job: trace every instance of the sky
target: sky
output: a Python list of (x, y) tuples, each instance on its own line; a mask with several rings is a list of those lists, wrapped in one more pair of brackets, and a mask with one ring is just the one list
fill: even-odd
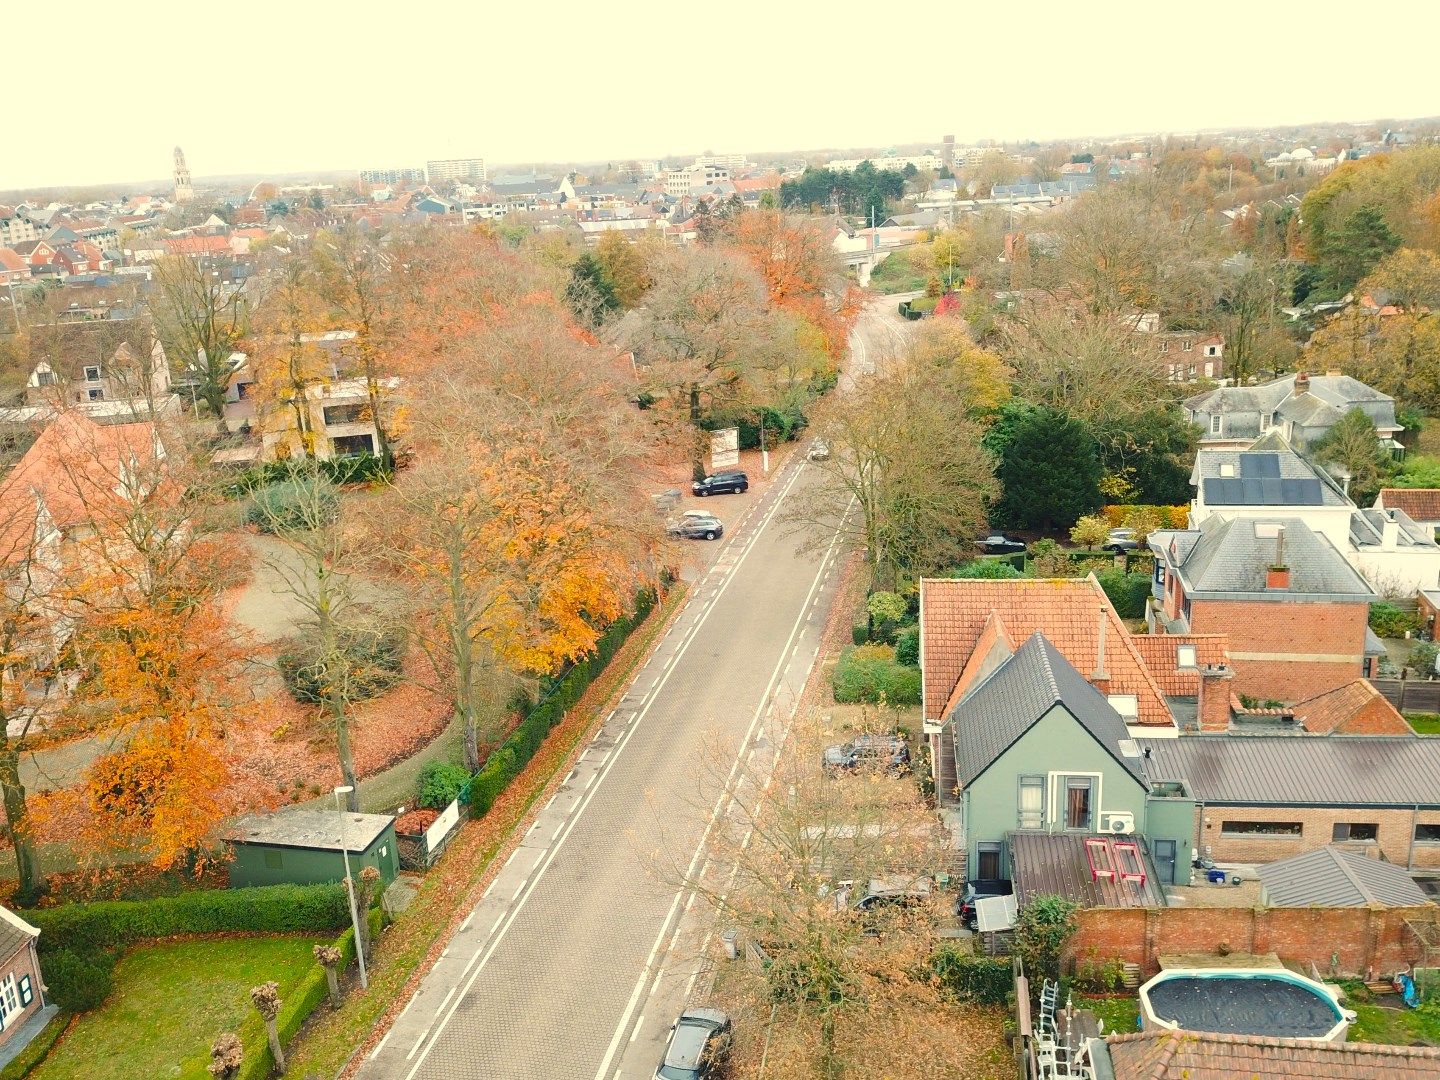
[(65, 41), (70, 63), (59, 63), (53, 47), (16, 50), (6, 60), (6, 82), (44, 95), (12, 102), (12, 124), (0, 147), (0, 190), (168, 178), (174, 145), (183, 146), (193, 175), (268, 174), (414, 166), (445, 157), (483, 157), (488, 163), (615, 161), (703, 152), (752, 152), (935, 143), (948, 132), (962, 145), (983, 139), (1020, 140), (1438, 115), (1440, 94), (1432, 57), (1440, 20), (1436, 0), (1394, 0), (1369, 21), (1349, 2), (1118, 0), (971, 4), (924, 0), (902, 5), (731, 0), (719, 5), (440, 0), (410, 5), (362, 0), (248, 0), (225, 4), (152, 0), (142, 6), (73, 0), (31, 8), (25, 19), (38, 40)]

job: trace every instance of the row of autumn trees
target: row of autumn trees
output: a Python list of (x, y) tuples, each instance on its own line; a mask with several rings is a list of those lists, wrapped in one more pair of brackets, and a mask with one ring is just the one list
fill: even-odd
[[(648, 496), (665, 461), (700, 455), (696, 402), (705, 418), (812, 394), (815, 371), (832, 371), (848, 330), (850, 298), (807, 227), (770, 215), (705, 248), (646, 252), (647, 283), (624, 317), (593, 328), (579, 324), (566, 300), (569, 267), (481, 230), (413, 230), (376, 238), (341, 232), (274, 254), (260, 282), (239, 295), (206, 287), (181, 298), (162, 285), (154, 301), (162, 336), (187, 333), (201, 364), (243, 348), (257, 376), (257, 409), (286, 412), (311, 381), (329, 377), (311, 339), (329, 329), (353, 330), (352, 359), (373, 388), (376, 426), (404, 425), (411, 464), (369, 489), (340, 495), (301, 456), (288, 478), (289, 502), (266, 523), (289, 552), (274, 565), (306, 614), (304, 662), (317, 698), (316, 721), (334, 744), (344, 782), (353, 783), (355, 638), (402, 624), (425, 661), (405, 669), (451, 702), (471, 769), (502, 736), (506, 703), (519, 683), (552, 674), (591, 651), (601, 633), (672, 560)], [(160, 868), (203, 861), (218, 823), (238, 812), (278, 802), (275, 784), (247, 739), (263, 708), (252, 645), (227, 617), (221, 591), (243, 571), (243, 550), (228, 529), (236, 509), (207, 460), (214, 438), (189, 422), (104, 428), (67, 416), (63, 456), (75, 515), (61, 539), (35, 527), (24, 498), (12, 498), (3, 695), (7, 734), (0, 746), (0, 780), (25, 899), (44, 886), (33, 840), (41, 829), (82, 849), (143, 851)], [(86, 762), (76, 782), (36, 797), (21, 781), (22, 757), (69, 742)], [(109, 441), (146, 431), (144, 447), (117, 455)], [(388, 610), (360, 601), (378, 584)]]

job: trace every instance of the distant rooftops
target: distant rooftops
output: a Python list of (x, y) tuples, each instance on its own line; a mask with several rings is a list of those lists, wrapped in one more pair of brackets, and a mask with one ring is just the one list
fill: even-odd
[(1280, 516), (1270, 519), (1242, 517), (1227, 519), (1217, 515), (1206, 518), (1199, 529), (1165, 533), (1167, 562), (1180, 574), (1187, 596), (1199, 599), (1231, 598), (1244, 599), (1268, 593), (1267, 572), (1270, 567), (1282, 565), (1290, 570), (1284, 595), (1293, 600), (1311, 597), (1369, 602), (1375, 598), (1370, 586), (1323, 534), (1315, 532), (1301, 518)]

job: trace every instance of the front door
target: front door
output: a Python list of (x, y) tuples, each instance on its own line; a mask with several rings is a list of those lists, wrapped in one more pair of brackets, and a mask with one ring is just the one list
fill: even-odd
[(1171, 884), (1176, 884), (1177, 840), (1154, 840), (1154, 859), (1159, 879), (1162, 883)]
[(997, 843), (981, 843), (978, 847), (978, 873), (973, 876), (983, 879), (998, 879), (1002, 878), (1001, 869), (1001, 845)]

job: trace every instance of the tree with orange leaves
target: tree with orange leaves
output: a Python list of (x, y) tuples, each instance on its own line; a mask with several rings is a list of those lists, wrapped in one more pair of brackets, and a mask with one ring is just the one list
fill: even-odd
[(244, 342), (255, 383), (255, 396), (261, 427), (269, 431), (293, 425), (303, 456), (315, 458), (316, 442), (311, 405), (307, 394), (311, 387), (328, 381), (334, 369), (313, 336), (330, 325), (329, 313), (319, 295), (320, 282), (309, 259), (302, 254), (290, 253), (271, 277), (272, 283), (256, 306), (251, 335)]

